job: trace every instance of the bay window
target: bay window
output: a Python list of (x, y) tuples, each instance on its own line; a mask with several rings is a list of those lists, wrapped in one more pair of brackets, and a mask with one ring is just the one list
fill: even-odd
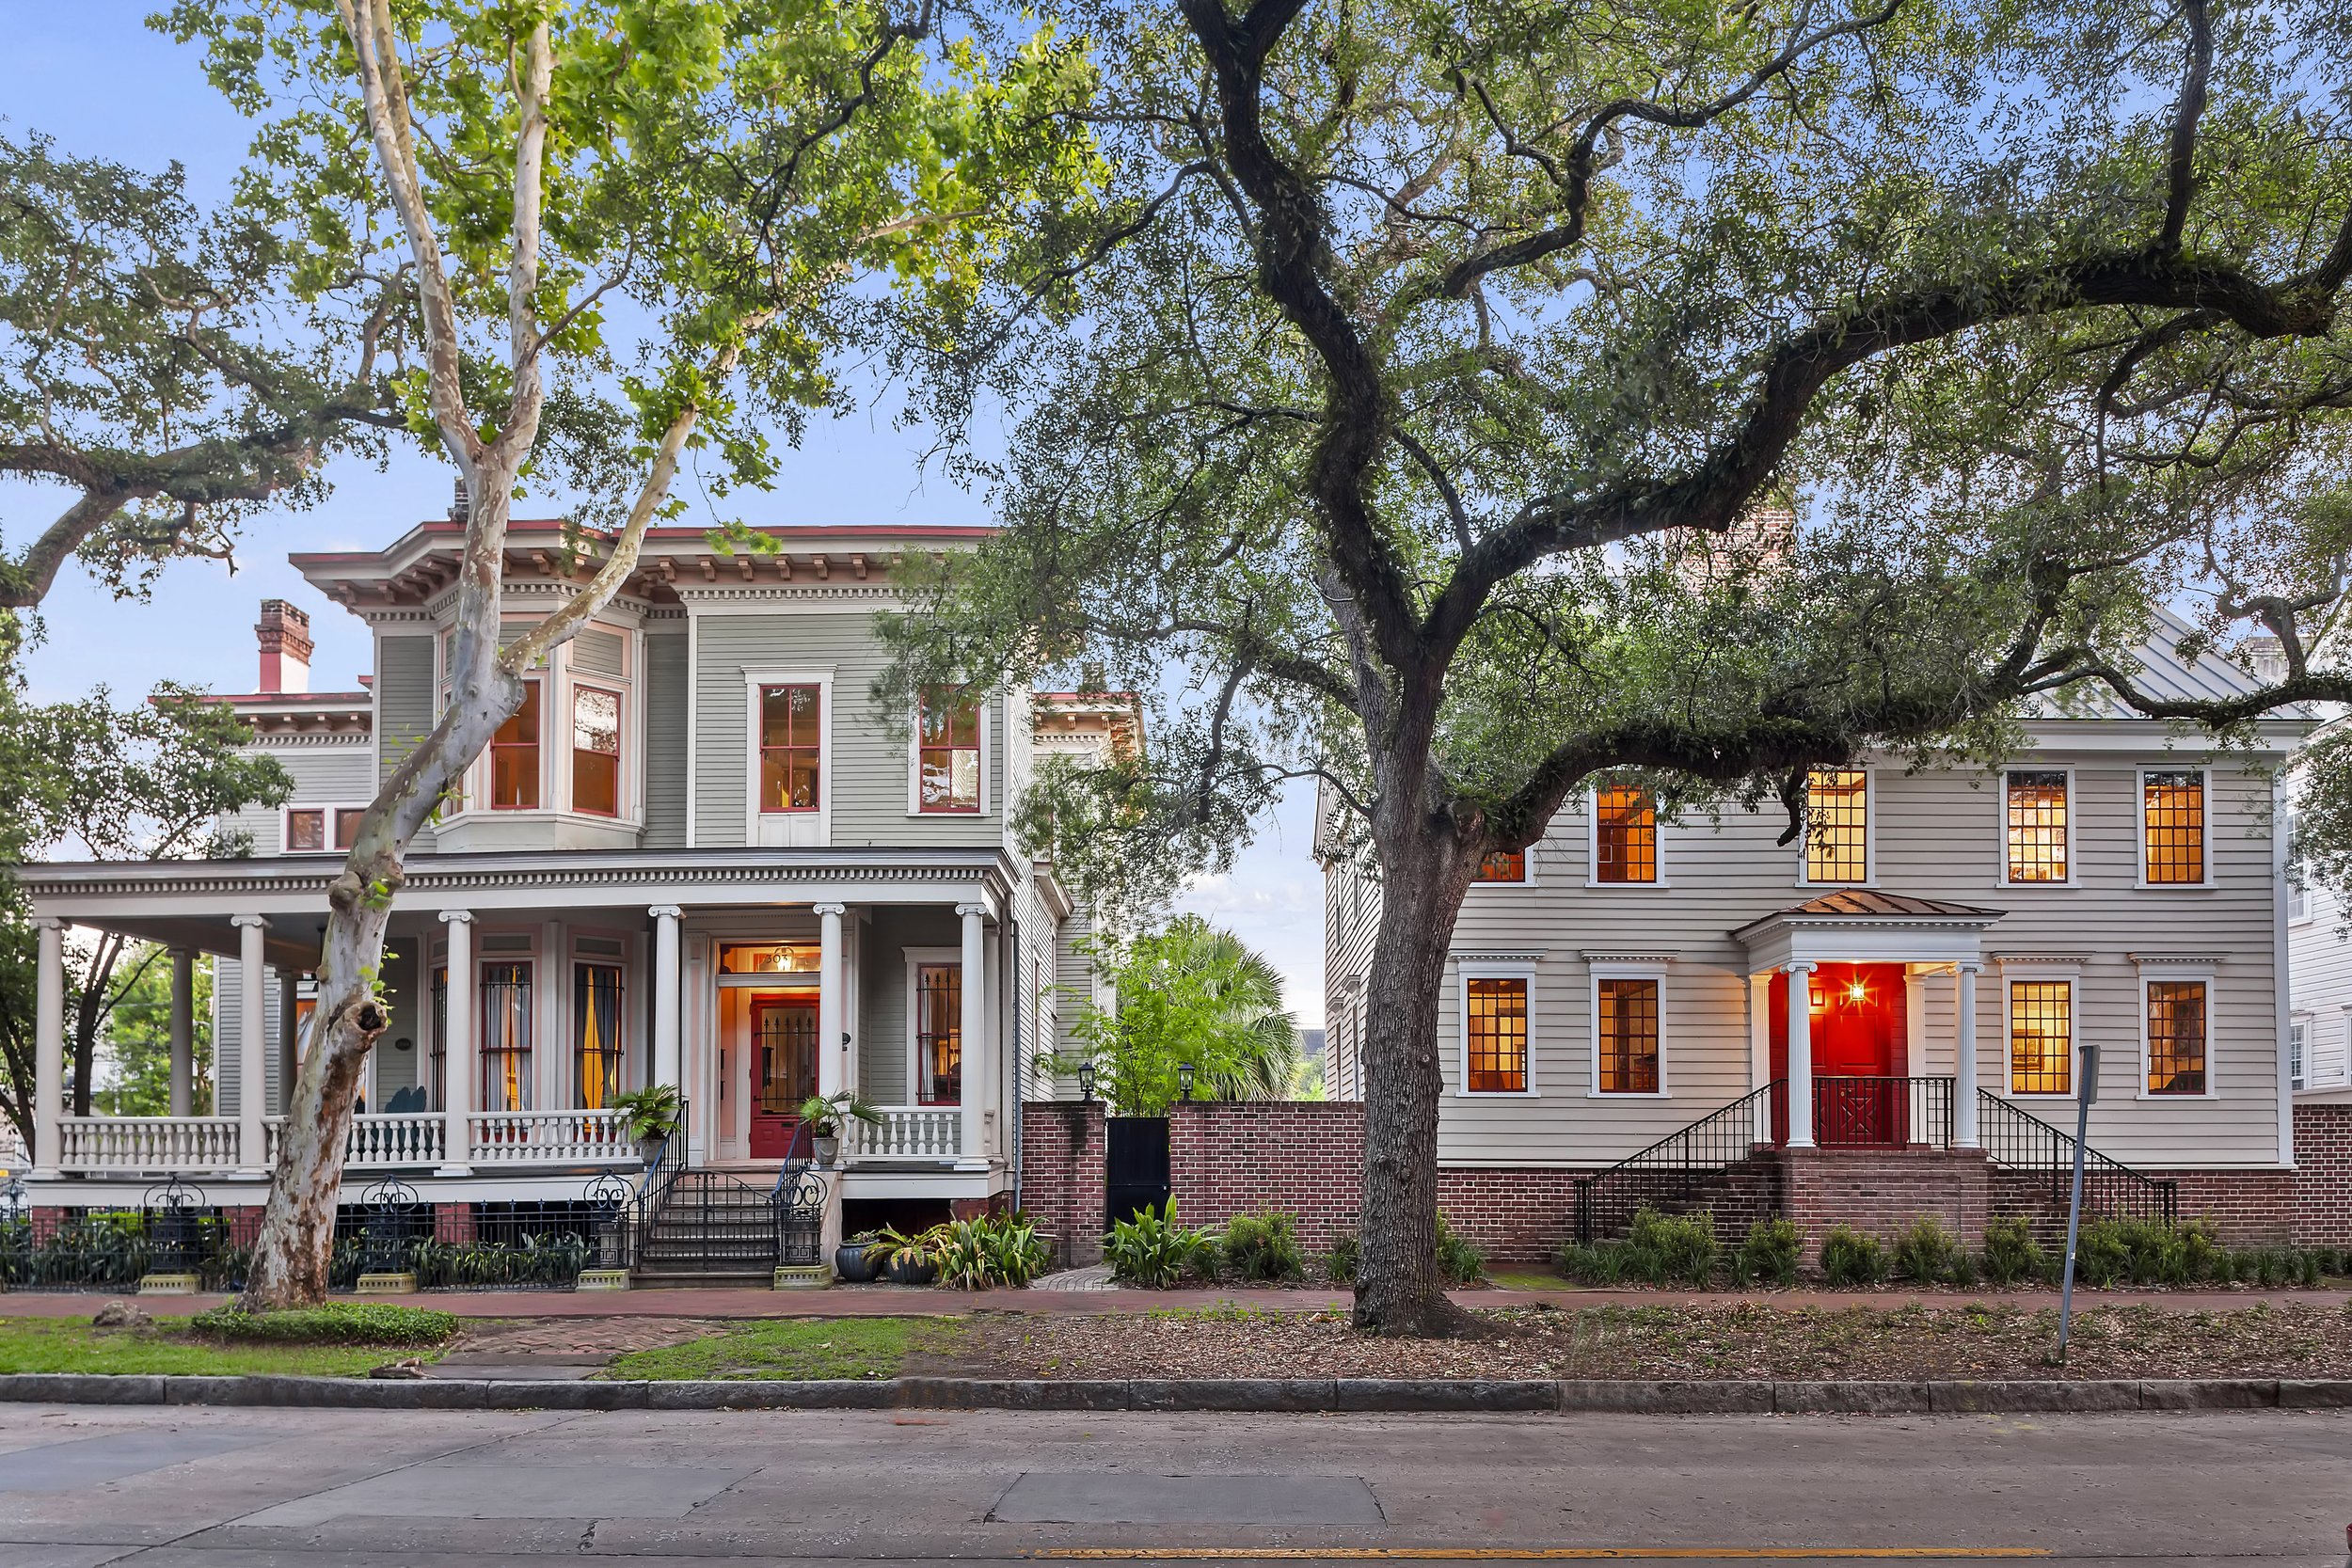
[(490, 804), (494, 810), (535, 810), (541, 802), (539, 681), (526, 681), (522, 705), (497, 729), (490, 746)]
[(616, 692), (582, 686), (574, 690), (572, 757), (572, 809), (593, 815), (617, 816), (620, 811), (620, 743), (621, 700)]

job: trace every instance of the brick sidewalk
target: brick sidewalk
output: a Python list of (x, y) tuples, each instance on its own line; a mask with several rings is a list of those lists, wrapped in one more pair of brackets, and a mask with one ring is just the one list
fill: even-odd
[[(959, 1291), (889, 1287), (839, 1287), (805, 1292), (728, 1289), (644, 1290), (621, 1292), (520, 1291), (435, 1292), (365, 1298), (437, 1307), (469, 1318), (583, 1318), (641, 1316), (715, 1319), (937, 1315), (981, 1311), (1080, 1315), (1197, 1308), (1224, 1305), (1263, 1311), (1309, 1312), (1346, 1307), (1351, 1298), (1344, 1292), (1319, 1290), (1035, 1291)], [(1977, 1301), (2034, 1308), (2058, 1306), (2057, 1291), (1947, 1291), (1928, 1292), (1795, 1291), (1758, 1292), (1591, 1290), (1564, 1285), (1554, 1290), (1469, 1290), (1452, 1297), (1468, 1307), (1497, 1307), (1548, 1304), (1566, 1309), (1592, 1307), (1725, 1307), (1745, 1303), (1786, 1308), (1895, 1307), (1915, 1303), (1945, 1308)], [(2341, 1306), (2352, 1301), (2352, 1291), (2078, 1291), (2083, 1307), (2150, 1305), (2184, 1310), (2245, 1308), (2259, 1303)], [(107, 1299), (128, 1298), (128, 1291), (63, 1293), (24, 1292), (0, 1294), (0, 1317), (44, 1318), (87, 1317)], [(220, 1304), (229, 1297), (213, 1295), (137, 1297), (140, 1307), (157, 1316), (185, 1315)]]

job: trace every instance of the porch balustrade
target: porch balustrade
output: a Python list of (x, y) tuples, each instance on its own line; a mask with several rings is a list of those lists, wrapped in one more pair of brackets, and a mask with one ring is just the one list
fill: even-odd
[(611, 1110), (569, 1110), (562, 1111), (478, 1113), (469, 1115), (468, 1163), (472, 1165), (604, 1164), (635, 1163), (641, 1156), (622, 1113)]
[(189, 1172), (234, 1169), (239, 1165), (239, 1122), (236, 1117), (67, 1117), (60, 1118), (61, 1149), (60, 1169), (76, 1172)]
[[(358, 1115), (347, 1139), (344, 1164), (347, 1169), (411, 1167), (443, 1163), (446, 1141), (446, 1118), (436, 1112)], [(274, 1168), (282, 1141), (285, 1117), (266, 1117), (264, 1164)]]
[(845, 1127), (844, 1154), (849, 1159), (895, 1160), (954, 1159), (961, 1153), (963, 1116), (960, 1107), (903, 1106), (878, 1108), (882, 1120), (878, 1125), (851, 1118)]
[[(244, 1168), (240, 1122), (237, 1117), (61, 1117), (61, 1169), (78, 1174), (225, 1172)], [(557, 1112), (477, 1114), (469, 1117), (470, 1163), (478, 1166), (514, 1165), (634, 1164), (641, 1157), (619, 1112), (574, 1110)], [(433, 1112), (357, 1116), (346, 1145), (345, 1168), (357, 1170), (439, 1166), (448, 1163), (448, 1116)], [(285, 1117), (263, 1118), (261, 1168), (273, 1167), (282, 1144)]]

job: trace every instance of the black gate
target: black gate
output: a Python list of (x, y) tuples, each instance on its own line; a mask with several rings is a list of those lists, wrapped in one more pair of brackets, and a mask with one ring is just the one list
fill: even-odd
[(1142, 1208), (1165, 1206), (1170, 1195), (1169, 1124), (1166, 1117), (1107, 1117), (1106, 1225), (1127, 1220)]

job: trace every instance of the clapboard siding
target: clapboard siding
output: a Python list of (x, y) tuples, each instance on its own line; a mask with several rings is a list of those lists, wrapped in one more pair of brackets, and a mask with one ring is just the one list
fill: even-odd
[(2316, 884), (2308, 888), (2306, 917), (2289, 925), (2293, 1011), (2305, 1025), (2306, 1089), (2340, 1089), (2352, 1081), (2352, 913), (2333, 890)]
[(694, 617), (695, 704), (694, 843), (702, 847), (743, 846), (753, 789), (745, 671), (830, 672), (832, 679), (831, 843), (839, 847), (936, 847), (994, 844), (1003, 841), (1005, 704), (1001, 695), (991, 700), (987, 756), (990, 813), (980, 816), (916, 816), (907, 810), (910, 774), (908, 725), (893, 728), (869, 702), (868, 689), (887, 660), (869, 615), (861, 612), (700, 615)]
[(913, 948), (957, 950), (961, 943), (961, 924), (951, 908), (916, 906), (878, 908), (861, 936), (862, 966), (860, 1082), (866, 1100), (877, 1105), (912, 1104), (910, 1083), (911, 1052), (906, 949)]
[[(2000, 793), (1993, 776), (1972, 769), (1875, 770), (1872, 881), (1884, 890), (2006, 911), (1985, 935), (1978, 1027), (1982, 1086), (2006, 1088), (2008, 1003), (1996, 955), (2081, 958), (2076, 1036), (2103, 1045), (2102, 1099), (2092, 1114), (2094, 1145), (2127, 1163), (2171, 1167), (2277, 1164), (2279, 1131), (2275, 882), (2268, 776), (2221, 760), (2211, 772), (2208, 847), (2216, 886), (2191, 890), (2137, 889), (2137, 760), (2036, 755), (2036, 763), (2074, 763), (2076, 888), (2002, 887)], [(1473, 886), (1452, 944), (1456, 954), (1533, 954), (1531, 1097), (1462, 1096), (1459, 964), (1448, 965), (1437, 1051), (1447, 1089), (1441, 1107), (1439, 1157), (1453, 1165), (1612, 1162), (1736, 1099), (1756, 1085), (1747, 958), (1731, 930), (1819, 893), (1800, 881), (1800, 847), (1774, 843), (1788, 824), (1775, 812), (1700, 814), (1661, 828), (1662, 887), (1588, 887), (1587, 817), (1579, 800), (1532, 851), (1530, 884)], [(1590, 951), (1674, 955), (1663, 986), (1665, 1096), (1599, 1100), (1593, 1093)], [(2142, 1096), (2141, 991), (2131, 954), (2217, 955), (2209, 1053), (2213, 1098), (2166, 1099)], [(1341, 860), (1327, 870), (1327, 1003), (1336, 1099), (1360, 1095), (1360, 1006), (1342, 982), (1366, 973), (1379, 907), (1377, 881)], [(1954, 984), (1948, 975), (1920, 975), (1919, 1071), (1948, 1074), (1955, 1066)]]
[[(290, 776), (294, 789), (288, 804), (353, 805), (366, 802), (374, 793), (365, 736), (338, 738), (331, 743), (285, 745), (257, 744), (252, 751), (276, 759)], [(226, 816), (220, 821), (224, 831), (248, 834), (254, 855), (276, 856), (283, 851), (282, 807), (257, 807)]]
[[(375, 1091), (368, 1109), (378, 1112), (392, 1092), (420, 1081), (421, 1047), (416, 1023), (421, 994), (416, 988), (418, 961), (413, 954), (398, 953), (384, 965), (385, 991), (395, 1023), (371, 1054)], [(243, 1000), (240, 961), (221, 955), (214, 958), (213, 1019), (215, 1052), (213, 1072), (218, 1116), (240, 1115), (243, 1070)], [(264, 1115), (282, 1115), (285, 1085), (281, 1083), (280, 978), (275, 968), (265, 970), (263, 991)], [(405, 1037), (412, 1042), (409, 1052), (397, 1051), (397, 1042)]]
[(381, 779), (389, 779), (414, 747), (430, 732), (435, 721), (435, 651), (431, 635), (386, 635), (378, 637), (374, 714)]
[(689, 768), (688, 726), (688, 637), (679, 634), (648, 635), (644, 641), (645, 820), (642, 844), (647, 848), (675, 848), (685, 847)]

